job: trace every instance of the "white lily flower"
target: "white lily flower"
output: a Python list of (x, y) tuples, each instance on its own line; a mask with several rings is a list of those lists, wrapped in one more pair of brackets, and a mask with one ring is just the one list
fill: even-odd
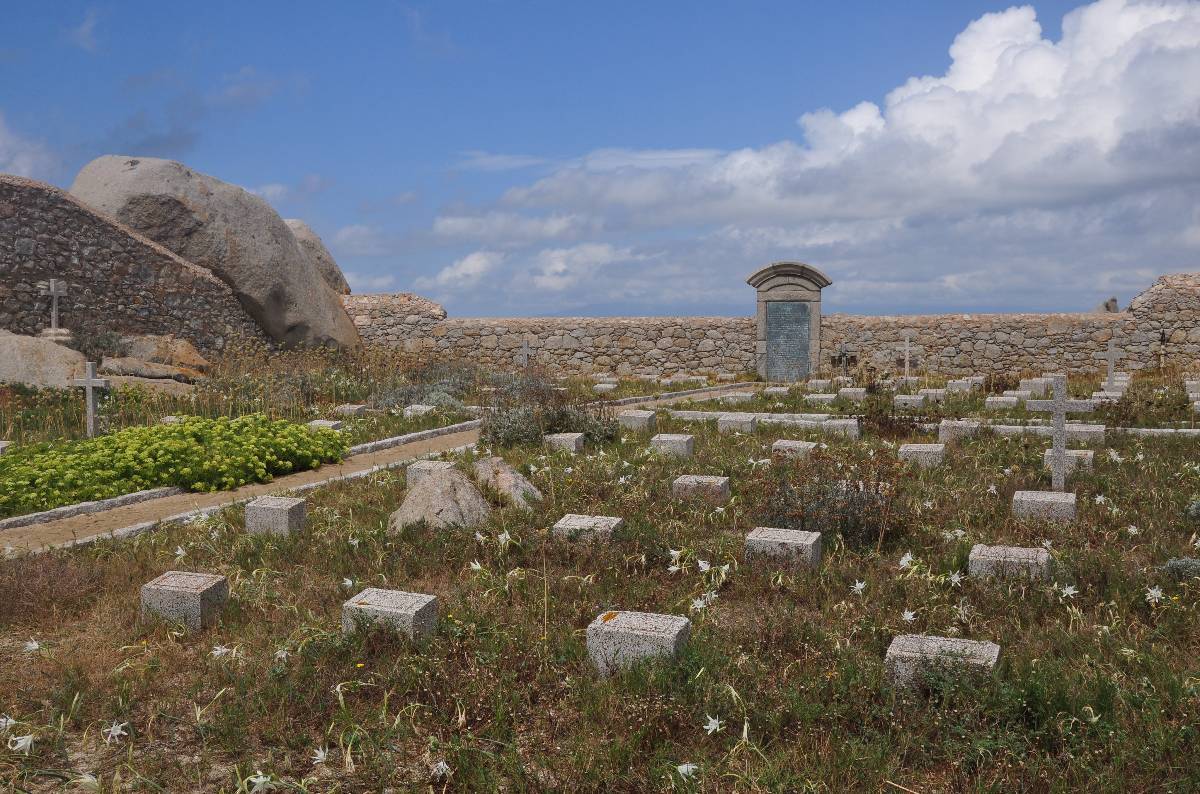
[(315, 749), (310, 757), (313, 765), (317, 765), (325, 763), (327, 758), (328, 749), (324, 747), (320, 747)]
[(699, 768), (695, 763), (684, 763), (676, 767), (676, 770), (679, 775), (684, 778), (689, 778), (693, 776)]
[(865, 581), (860, 580), (856, 580), (856, 582), (852, 585), (851, 589), (854, 594), (861, 596), (865, 590), (867, 585)]
[(704, 726), (704, 729), (708, 735), (710, 735), (721, 730), (723, 726), (718, 717), (714, 717), (706, 714), (707, 721)]
[(105, 728), (103, 732), (106, 745), (112, 742), (119, 742), (121, 738), (128, 735), (126, 730), (128, 723), (119, 723), (115, 721)]

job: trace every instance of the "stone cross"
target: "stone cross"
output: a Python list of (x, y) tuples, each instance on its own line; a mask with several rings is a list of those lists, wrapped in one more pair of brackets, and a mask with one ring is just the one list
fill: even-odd
[(1033, 412), (1047, 412), (1052, 414), (1052, 452), (1051, 456), (1052, 488), (1055, 492), (1065, 490), (1067, 464), (1066, 443), (1066, 413), (1091, 412), (1094, 406), (1090, 400), (1067, 400), (1067, 377), (1063, 374), (1050, 374), (1053, 398), (1046, 400), (1027, 400), (1025, 404), (1026, 410)]
[(95, 437), (96, 400), (94, 389), (107, 389), (111, 386), (109, 380), (96, 377), (96, 363), (88, 361), (86, 365), (86, 374), (84, 378), (72, 380), (74, 385), (85, 389), (87, 429), (87, 434), (89, 438)]
[(1105, 386), (1105, 391), (1116, 391), (1115, 367), (1119, 354), (1115, 346), (1115, 339), (1110, 337), (1106, 356), (1107, 362), (1107, 376)]
[(49, 279), (41, 288), (41, 294), (46, 295), (51, 297), (51, 330), (58, 330), (59, 326), (59, 298), (67, 296), (67, 286), (66, 282), (58, 279)]
[(523, 367), (528, 367), (530, 363), (532, 350), (529, 344), (528, 340), (524, 340), (516, 358), (517, 363)]

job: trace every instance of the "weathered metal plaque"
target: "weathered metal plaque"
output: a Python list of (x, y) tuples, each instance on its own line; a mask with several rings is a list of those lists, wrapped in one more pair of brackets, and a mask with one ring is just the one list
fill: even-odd
[(766, 309), (766, 378), (772, 381), (792, 382), (807, 379), (810, 369), (810, 308), (807, 301), (767, 301)]

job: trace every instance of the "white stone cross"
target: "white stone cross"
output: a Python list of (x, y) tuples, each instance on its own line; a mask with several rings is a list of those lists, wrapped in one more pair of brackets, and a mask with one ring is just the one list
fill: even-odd
[(51, 297), (51, 330), (58, 330), (59, 326), (59, 298), (67, 296), (67, 286), (66, 282), (58, 279), (49, 279), (41, 288), (41, 294), (46, 295)]
[(95, 436), (96, 400), (94, 389), (107, 389), (111, 386), (109, 380), (96, 377), (96, 363), (88, 361), (86, 365), (86, 376), (81, 379), (74, 379), (72, 384), (85, 389), (87, 429), (87, 434), (90, 439)]
[(529, 344), (528, 340), (524, 340), (516, 358), (517, 363), (522, 366), (525, 367), (529, 366), (532, 350)]
[(1025, 404), (1026, 410), (1033, 412), (1047, 412), (1052, 414), (1052, 452), (1051, 457), (1052, 487), (1053, 491), (1064, 491), (1065, 487), (1067, 465), (1066, 444), (1066, 413), (1091, 412), (1095, 408), (1090, 400), (1067, 400), (1067, 377), (1063, 374), (1049, 374), (1052, 386), (1053, 399), (1044, 400), (1027, 400)]
[(1105, 391), (1116, 391), (1115, 366), (1119, 355), (1115, 345), (1115, 339), (1110, 337), (1106, 356), (1107, 362), (1107, 376), (1105, 386)]

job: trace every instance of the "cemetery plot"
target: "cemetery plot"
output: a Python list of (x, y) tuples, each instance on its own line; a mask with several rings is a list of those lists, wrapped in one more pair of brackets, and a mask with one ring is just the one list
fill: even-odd
[[(255, 533), (243, 507), (134, 538), (0, 562), (0, 643), (13, 663), (0, 666), (0, 712), (5, 718), (0, 780), (29, 790), (86, 773), (171, 789), (181, 779), (215, 791), (253, 778), (317, 790), (423, 789), (440, 763), (459, 789), (590, 789), (615, 780), (628, 789), (727, 788), (735, 778), (761, 790), (880, 790), (889, 779), (917, 791), (995, 787), (1005, 790), (1186, 788), (1194, 746), (1191, 725), (1200, 598), (1193, 561), (1200, 529), (1200, 474), (1194, 439), (1109, 434), (1065, 485), (1078, 501), (1070, 524), (1012, 516), (1014, 493), (1051, 490), (1046, 437), (981, 434), (946, 445), (942, 465), (920, 470), (900, 458), (900, 445), (935, 443), (934, 431), (879, 435), (865, 422), (861, 439), (762, 423), (754, 433), (719, 433), (715, 422), (680, 422), (658, 411), (655, 432), (692, 435), (690, 458), (655, 451), (645, 430), (596, 431), (578, 455), (556, 454), (542, 445), (543, 430), (518, 444), (486, 439), (476, 451), (447, 458), (464, 488), (476, 487), (490, 508), (470, 525), (389, 522), (410, 491), (446, 475), (444, 465), (389, 471), (307, 492), (302, 526)], [(199, 626), (181, 633), (171, 620), (142, 620), (142, 587), (170, 571), (201, 575), (174, 620)], [(542, 495), (522, 509), (483, 484), (474, 463), (497, 456), (516, 468)], [(678, 498), (671, 487), (684, 474), (728, 479), (728, 501)]]

